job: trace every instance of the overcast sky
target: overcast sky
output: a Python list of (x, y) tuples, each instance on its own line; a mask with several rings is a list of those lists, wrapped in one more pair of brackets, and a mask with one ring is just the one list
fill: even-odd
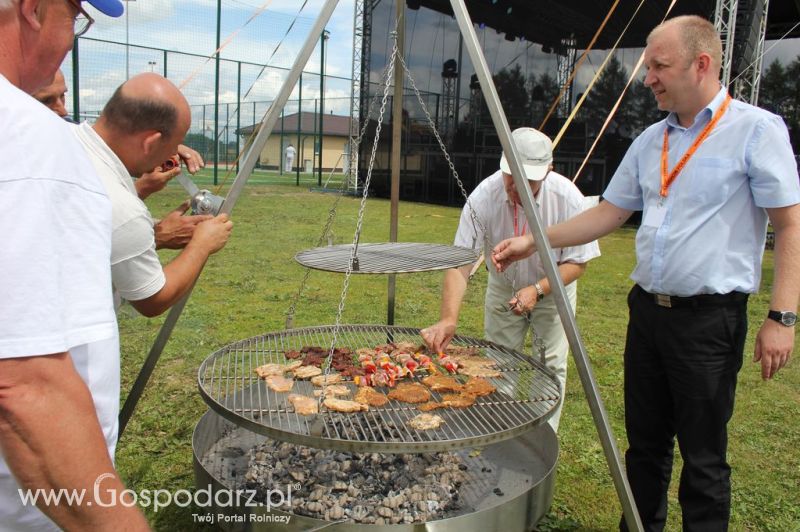
[[(79, 45), (81, 76), (81, 101), (84, 108), (100, 108), (126, 76), (148, 71), (163, 72), (164, 55), (161, 49), (205, 56), (211, 55), (216, 50), (216, 0), (141, 0), (126, 2), (127, 12), (115, 20), (94, 11), (96, 23)], [(324, 0), (308, 0), (301, 12), (302, 0), (222, 0), (221, 34), (222, 58), (280, 67), (262, 72), (258, 66), (246, 65), (242, 66), (241, 93), (249, 91), (247, 102), (271, 100), (276, 94), (323, 5)], [(192, 105), (213, 103), (215, 62), (187, 55), (167, 54), (167, 72), (170, 79), (180, 86)], [(326, 27), (330, 34), (326, 47), (325, 74), (347, 78), (351, 76), (352, 52), (353, 0), (340, 0), (331, 19)], [(349, 81), (331, 79), (326, 85), (327, 110), (346, 115), (349, 111)], [(236, 103), (238, 70), (235, 63), (222, 61), (220, 102)], [(306, 75), (303, 86), (303, 99), (311, 101), (320, 96), (319, 76)], [(317, 38), (317, 46), (304, 71), (318, 74), (320, 70), (320, 46)], [(72, 56), (68, 55), (62, 67), (71, 84)], [(113, 43), (127, 43), (140, 46), (128, 48)], [(296, 87), (292, 99), (299, 97)]]

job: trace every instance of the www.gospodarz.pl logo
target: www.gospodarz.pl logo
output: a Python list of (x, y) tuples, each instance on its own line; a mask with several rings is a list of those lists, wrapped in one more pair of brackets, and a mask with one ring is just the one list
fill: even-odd
[(121, 491), (103, 487), (104, 481), (117, 479), (114, 474), (104, 473), (97, 478), (91, 491), (85, 489), (17, 489), (23, 506), (58, 506), (62, 505), (75, 506), (97, 506), (106, 508), (121, 505), (127, 507), (139, 506), (143, 508), (151, 508), (155, 513), (164, 508), (174, 505), (178, 507), (185, 508), (193, 505), (198, 508), (261, 508), (268, 512), (274, 509), (291, 509), (293, 484), (289, 484), (267, 490), (262, 500), (256, 500), (258, 493), (254, 490), (213, 489), (211, 485), (195, 490), (181, 489), (174, 491), (162, 489), (136, 491), (129, 489)]

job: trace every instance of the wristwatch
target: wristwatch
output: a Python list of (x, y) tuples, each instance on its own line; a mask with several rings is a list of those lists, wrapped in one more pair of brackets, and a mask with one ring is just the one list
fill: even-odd
[(768, 314), (768, 318), (778, 322), (787, 327), (791, 327), (795, 325), (797, 320), (797, 316), (796, 313), (789, 311), (781, 311), (769, 310)]
[(542, 300), (543, 299), (545, 295), (543, 290), (539, 282), (534, 283), (534, 288), (536, 289), (537, 295), (537, 302)]

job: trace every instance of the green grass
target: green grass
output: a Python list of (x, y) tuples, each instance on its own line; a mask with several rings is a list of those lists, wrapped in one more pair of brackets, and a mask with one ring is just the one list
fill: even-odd
[[(315, 245), (335, 197), (292, 186), (258, 185), (258, 173), (245, 189), (234, 212), (234, 233), (227, 247), (209, 261), (118, 447), (117, 465), (129, 488), (139, 491), (161, 489), (175, 490), (193, 488), (191, 432), (206, 408), (197, 391), (196, 372), (201, 362), (217, 348), (240, 339), (284, 329), (285, 314), (297, 293), (304, 271), (291, 257), (298, 251)], [(730, 461), (733, 467), (732, 531), (800, 531), (800, 371), (794, 362), (771, 382), (761, 382), (758, 366), (749, 362), (754, 337), (766, 312), (772, 279), (772, 254), (767, 252), (762, 293), (750, 299), (750, 329), (745, 363), (740, 375), (735, 415), (730, 425)], [(627, 320), (625, 298), (631, 284), (628, 278), (634, 264), (633, 229), (622, 229), (600, 241), (603, 256), (592, 262), (579, 286), (578, 321), (620, 450), (625, 450), (622, 387), (622, 351)], [(577, 372), (571, 360), (566, 399), (560, 430), (560, 455), (554, 504), (542, 530), (613, 530), (621, 511)], [(397, 324), (422, 328), (438, 319), (440, 272), (398, 276), (396, 314)], [(450, 243), (458, 221), (458, 209), (403, 202), (400, 209), (400, 240)], [(164, 319), (144, 319), (127, 306), (120, 313), (124, 399)], [(334, 324), (343, 276), (313, 271), (296, 311), (295, 326)], [(353, 276), (343, 318), (344, 323), (386, 323), (386, 276)], [(481, 272), (471, 286), (463, 306), (459, 333), (481, 336), (482, 327), (482, 300), (486, 274)], [(384, 200), (368, 201), (363, 242), (389, 241), (389, 203)], [(191, 509), (172, 507), (147, 515), (156, 530), (196, 530)], [(334, 230), (335, 243), (351, 243), (359, 198), (342, 198)], [(172, 185), (148, 201), (154, 216), (162, 216), (183, 200), (180, 187)], [(677, 501), (678, 460), (670, 493), (668, 530), (680, 531), (680, 511)], [(161, 254), (168, 261), (172, 252)]]

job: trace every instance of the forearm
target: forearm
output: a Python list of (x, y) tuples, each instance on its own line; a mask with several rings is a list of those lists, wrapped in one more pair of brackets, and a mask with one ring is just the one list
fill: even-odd
[[(586, 263), (574, 263), (566, 262), (558, 265), (558, 270), (564, 286), (568, 285), (582, 276), (586, 268)], [(544, 295), (549, 295), (552, 291), (551, 285), (548, 277), (544, 277), (538, 280), (539, 284), (542, 288)]]
[[(68, 352), (53, 355), (0, 360), (0, 450), (22, 489), (41, 490), (84, 490), (84, 504), (39, 505), (39, 509), (65, 530), (147, 530), (147, 523), (138, 509), (117, 505), (103, 507), (115, 497), (118, 502), (124, 487), (113, 467), (89, 390), (75, 370)], [(103, 504), (90, 504), (98, 478), (101, 482)]]
[(440, 309), (440, 320), (453, 325), (457, 325), (460, 308), (466, 290), (470, 267), (469, 265), (461, 268), (447, 270), (445, 274), (442, 292), (442, 301)]
[(602, 201), (596, 206), (562, 223), (547, 227), (547, 234), (551, 247), (556, 248), (568, 247), (586, 244), (612, 232), (623, 224), (631, 216), (632, 211), (622, 209), (607, 201)]
[(135, 309), (145, 316), (152, 317), (160, 315), (177, 302), (181, 297), (187, 293), (199, 276), (210, 254), (201, 246), (190, 242), (178, 256), (163, 268), (166, 280), (165, 285), (154, 295), (145, 299), (130, 302)]
[(775, 233), (774, 262), (774, 281), (770, 303), (770, 309), (796, 311), (800, 294), (800, 206), (793, 206), (783, 212), (781, 217), (771, 216)]

